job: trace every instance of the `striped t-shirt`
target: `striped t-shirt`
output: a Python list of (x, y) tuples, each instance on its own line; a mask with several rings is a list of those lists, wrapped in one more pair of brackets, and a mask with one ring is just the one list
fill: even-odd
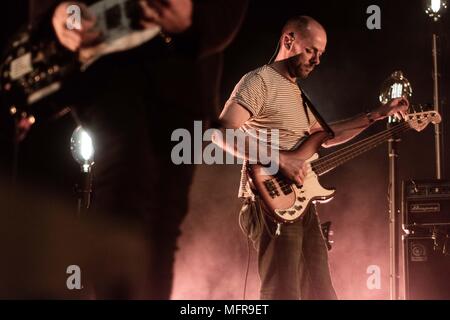
[[(277, 129), (279, 130), (279, 150), (291, 150), (297, 145), (301, 138), (310, 133), (310, 129), (317, 122), (314, 116), (304, 103), (302, 97), (300, 89), (297, 85), (283, 76), (267, 64), (244, 75), (234, 89), (227, 103), (234, 102), (239, 104), (246, 108), (251, 114), (250, 119), (245, 122), (241, 129), (246, 132), (251, 129), (255, 131)], [(241, 178), (241, 182), (239, 192), (239, 197), (246, 197), (251, 196), (251, 191), (248, 185), (246, 170), (247, 163), (244, 162)]]

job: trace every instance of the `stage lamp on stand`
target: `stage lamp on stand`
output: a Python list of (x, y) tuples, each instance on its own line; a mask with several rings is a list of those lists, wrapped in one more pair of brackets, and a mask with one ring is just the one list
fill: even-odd
[(90, 208), (92, 189), (92, 171), (94, 163), (94, 153), (95, 153), (93, 141), (89, 133), (83, 127), (79, 126), (74, 131), (71, 138), (71, 153), (76, 162), (80, 165), (82, 174), (82, 181), (81, 186), (78, 184), (76, 189), (78, 196), (78, 214), (80, 215)]
[(447, 8), (447, 1), (443, 0), (427, 0), (426, 8), (425, 10), (426, 14), (436, 22), (440, 19)]
[[(433, 98), (434, 110), (445, 117), (445, 115), (441, 109), (440, 92), (439, 94), (440, 85), (439, 80), (440, 74), (438, 61), (439, 53), (438, 49), (439, 47), (439, 23), (445, 13), (447, 6), (447, 1), (443, 0), (427, 0), (425, 12), (432, 20), (432, 27), (433, 31), (432, 38), (433, 77)], [(444, 163), (443, 149), (442, 128), (442, 124), (435, 124), (435, 145), (436, 177), (438, 179), (442, 179), (442, 163)]]
[[(388, 142), (389, 170), (389, 241), (390, 263), (390, 300), (400, 300), (400, 294), (399, 285), (400, 281), (399, 265), (400, 237), (400, 211), (397, 202), (397, 167), (398, 157), (397, 144), (401, 140), (394, 136)], [(403, 97), (409, 100), (412, 95), (412, 87), (401, 71), (395, 71), (391, 76), (384, 81), (382, 85), (379, 97), (380, 102), (385, 104), (394, 99)], [(401, 120), (391, 116), (388, 119), (388, 128), (391, 128), (399, 124)]]

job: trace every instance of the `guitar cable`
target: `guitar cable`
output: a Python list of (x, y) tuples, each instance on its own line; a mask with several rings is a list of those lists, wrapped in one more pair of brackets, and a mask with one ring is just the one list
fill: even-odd
[(245, 277), (244, 282), (243, 295), (243, 299), (245, 302), (246, 298), (246, 294), (248, 279), (250, 266), (251, 258), (251, 248), (250, 241), (251, 241), (249, 237), (247, 237), (247, 263)]
[[(243, 296), (243, 300), (246, 300), (246, 295), (249, 272), (251, 260), (251, 241), (256, 238), (259, 238), (265, 230), (272, 239), (278, 236), (278, 234), (272, 235), (272, 232), (266, 221), (260, 204), (258, 200), (256, 200), (257, 196), (255, 194), (255, 198), (250, 198), (246, 199), (243, 205), (239, 215), (238, 223), (241, 230), (247, 238), (247, 263), (244, 281)], [(252, 227), (249, 227), (249, 222), (244, 222), (244, 214), (249, 214), (253, 216)], [(253, 242), (255, 250), (257, 249)]]
[(244, 279), (243, 296), (242, 295), (243, 300), (246, 300), (246, 293), (250, 266), (251, 254), (251, 248), (250, 242), (251, 240), (249, 231), (245, 225), (244, 227), (243, 216), (245, 211), (252, 205), (251, 202), (253, 200), (245, 200), (243, 206), (240, 211), (238, 221), (239, 227), (246, 237), (247, 241), (246, 240), (247, 246), (247, 263), (245, 275)]

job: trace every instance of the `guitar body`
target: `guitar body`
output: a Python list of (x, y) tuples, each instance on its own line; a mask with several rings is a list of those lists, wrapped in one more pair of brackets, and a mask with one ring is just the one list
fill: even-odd
[(10, 110), (11, 115), (23, 118), (33, 116), (38, 120), (51, 118), (68, 109), (64, 102), (58, 100), (58, 93), (65, 87), (71, 85), (71, 80), (82, 75), (85, 70), (102, 57), (114, 53), (133, 49), (151, 40), (160, 34), (160, 27), (156, 26), (148, 29), (137, 29), (135, 18), (138, 14), (138, 2), (134, 0), (103, 0), (95, 3), (89, 9), (97, 18), (96, 29), (101, 32), (100, 42), (95, 46), (83, 49), (77, 54), (70, 52), (61, 46), (56, 38), (44, 39), (40, 37), (40, 30), (31, 30), (27, 28), (23, 28), (12, 38), (9, 46), (0, 64), (0, 91), (3, 105)]
[(156, 37), (162, 29), (156, 25), (152, 28), (144, 29), (137, 29), (135, 20), (139, 19), (139, 13), (138, 2), (134, 0), (102, 0), (89, 7), (89, 11), (97, 17), (97, 21), (96, 28), (100, 31), (103, 36), (101, 43), (93, 47), (82, 49), (79, 54), (79, 59), (82, 64), (82, 70), (87, 69), (90, 65), (103, 56), (113, 53), (132, 49)]
[(303, 185), (299, 186), (285, 178), (281, 173), (274, 175), (267, 174), (267, 168), (261, 165), (249, 165), (248, 170), (250, 184), (256, 193), (261, 197), (268, 212), (273, 220), (279, 223), (292, 223), (300, 219), (309, 208), (313, 201), (325, 202), (331, 200), (335, 193), (334, 189), (329, 190), (321, 186), (319, 182), (318, 177), (311, 167), (310, 163), (318, 158), (317, 151), (323, 143), (328, 138), (328, 134), (324, 132), (316, 132), (307, 138), (296, 151), (292, 151), (298, 159), (303, 159), (307, 163), (308, 169), (308, 173), (305, 177)]

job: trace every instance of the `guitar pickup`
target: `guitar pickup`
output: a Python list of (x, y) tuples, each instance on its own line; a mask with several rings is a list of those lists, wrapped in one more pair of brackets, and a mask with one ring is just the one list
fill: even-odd
[(106, 25), (109, 30), (114, 29), (118, 27), (122, 24), (122, 11), (120, 5), (116, 5), (106, 10), (105, 15)]
[(270, 191), (269, 194), (272, 198), (274, 198), (280, 196), (280, 194), (278, 190), (272, 190), (274, 191)]
[(277, 188), (274, 182), (270, 180), (266, 180), (265, 182), (264, 180), (264, 183), (266, 190), (270, 192), (276, 190), (277, 190)]
[(285, 187), (281, 187), (281, 189), (284, 195), (287, 195), (292, 193), (293, 191), (291, 187), (289, 186)]

